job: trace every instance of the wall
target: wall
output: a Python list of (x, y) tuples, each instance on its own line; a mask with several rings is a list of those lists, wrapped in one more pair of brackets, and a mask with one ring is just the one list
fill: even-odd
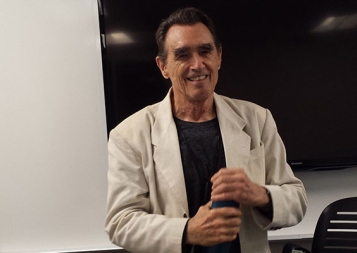
[(107, 238), (104, 228), (106, 197), (106, 175), (107, 167), (105, 115), (99, 33), (98, 9), (96, 0), (0, 0), (0, 155), (0, 252), (56, 252), (78, 250), (114, 248)]

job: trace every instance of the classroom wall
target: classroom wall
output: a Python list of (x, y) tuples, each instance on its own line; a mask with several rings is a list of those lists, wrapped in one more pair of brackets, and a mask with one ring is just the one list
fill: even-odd
[(106, 144), (107, 140), (99, 28), (97, 0), (0, 0), (0, 179), (0, 252), (58, 252), (116, 248), (110, 242), (104, 230), (104, 222), (106, 210), (106, 181), (107, 163)]

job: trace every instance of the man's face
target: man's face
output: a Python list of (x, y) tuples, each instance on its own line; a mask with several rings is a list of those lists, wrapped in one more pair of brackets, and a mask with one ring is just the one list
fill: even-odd
[(221, 50), (216, 48), (214, 43), (213, 36), (206, 26), (201, 23), (193, 25), (175, 25), (170, 28), (167, 33), (165, 43), (165, 47), (167, 54), (167, 58), (166, 63), (162, 62), (159, 58), (155, 59), (164, 77), (171, 80), (173, 89), (175, 102), (185, 102), (200, 103), (205, 101), (212, 96), (218, 79), (218, 73), (221, 63)]

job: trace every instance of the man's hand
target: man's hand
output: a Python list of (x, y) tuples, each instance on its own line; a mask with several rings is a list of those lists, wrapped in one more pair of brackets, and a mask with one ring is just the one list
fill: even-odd
[(239, 209), (232, 207), (225, 207), (221, 208), (211, 209), (211, 201), (205, 205), (200, 207), (198, 211), (194, 217), (190, 219), (187, 226), (186, 243), (196, 245), (206, 246), (210, 246), (218, 244), (224, 242), (233, 241), (237, 236), (240, 230), (240, 226), (242, 217), (242, 213)]
[(243, 169), (239, 168), (230, 169), (222, 168), (211, 178), (212, 186), (211, 201), (218, 201), (233, 200), (239, 203), (247, 206), (256, 207), (263, 207), (267, 205), (270, 201), (268, 196), (264, 187), (252, 182), (245, 173)]

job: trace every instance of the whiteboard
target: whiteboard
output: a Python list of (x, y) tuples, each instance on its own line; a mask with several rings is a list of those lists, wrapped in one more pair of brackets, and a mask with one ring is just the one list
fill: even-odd
[(0, 252), (55, 252), (118, 248), (111, 244), (104, 230), (106, 207), (107, 140), (99, 28), (98, 8), (96, 0), (0, 0), (0, 174)]

